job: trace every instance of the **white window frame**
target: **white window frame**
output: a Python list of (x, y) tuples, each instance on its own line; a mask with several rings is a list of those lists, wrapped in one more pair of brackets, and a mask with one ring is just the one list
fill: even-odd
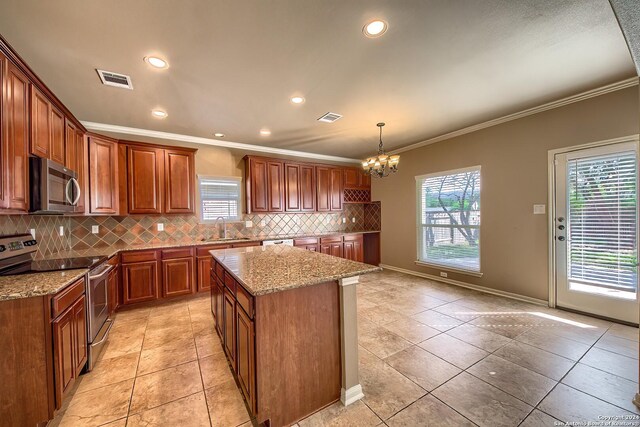
[(216, 180), (234, 182), (238, 182), (238, 215), (234, 217), (225, 218), (227, 223), (234, 222), (241, 222), (243, 213), (242, 202), (242, 178), (233, 176), (221, 176), (201, 175), (197, 175), (198, 183), (199, 222), (203, 224), (212, 224), (216, 222), (216, 220), (205, 220), (204, 217), (201, 184), (203, 180)]
[(482, 237), (480, 240), (478, 250), (478, 256), (479, 270), (469, 269), (428, 261), (421, 258), (423, 244), (422, 219), (422, 181), (428, 178), (452, 175), (468, 172), (479, 172), (481, 181), (480, 202), (480, 225), (476, 227), (480, 232), (480, 236), (482, 236), (481, 229), (482, 219), (482, 174), (480, 165), (475, 166), (443, 171), (415, 176), (416, 186), (416, 235), (417, 239), (416, 256), (415, 264), (418, 265), (460, 273), (477, 277), (483, 277), (481, 254)]

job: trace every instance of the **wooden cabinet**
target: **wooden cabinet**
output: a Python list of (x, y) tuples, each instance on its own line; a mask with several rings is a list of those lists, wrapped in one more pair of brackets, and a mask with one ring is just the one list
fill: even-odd
[(189, 294), (193, 292), (195, 287), (194, 262), (193, 256), (188, 257), (162, 260), (162, 279), (163, 297), (168, 297)]
[(162, 182), (164, 163), (164, 151), (156, 148), (143, 146), (129, 146), (127, 149), (127, 177), (128, 211), (131, 214), (162, 214)]
[(303, 164), (300, 167), (300, 210), (304, 212), (312, 212), (316, 210), (316, 177), (315, 166)]
[(368, 190), (370, 189), (371, 181), (370, 182), (371, 176), (364, 173), (362, 169), (356, 168), (344, 168), (344, 189), (359, 189)]
[(320, 249), (321, 253), (330, 255), (338, 257), (343, 257), (343, 244), (341, 243), (322, 243), (320, 247)]
[(119, 282), (118, 268), (114, 268), (109, 274), (108, 279), (108, 310), (110, 314), (114, 313), (118, 306)]
[(90, 202), (90, 213), (95, 214), (106, 214), (113, 215), (118, 214), (119, 189), (118, 186), (118, 143), (112, 140), (91, 135), (89, 139), (89, 180)]
[(319, 247), (318, 245), (319, 241), (318, 238), (315, 238), (311, 237), (309, 238), (304, 238), (294, 239), (294, 246), (297, 247), (308, 250), (315, 251), (319, 251)]
[(215, 300), (216, 322), (216, 330), (224, 346), (224, 317), (225, 319), (224, 312), (225, 303), (224, 292), (224, 286), (219, 277), (216, 282), (215, 290), (213, 287), (211, 292), (215, 292)]
[(246, 157), (247, 161), (246, 177), (247, 193), (248, 198), (247, 205), (248, 213), (280, 212), (284, 212), (284, 166), (283, 162), (274, 160), (252, 157)]
[(123, 255), (122, 274), (122, 289), (123, 305), (158, 299), (158, 261), (155, 260), (156, 255), (154, 250), (149, 252), (141, 252), (135, 254), (141, 261), (136, 260), (131, 263), (127, 263)]
[(31, 85), (31, 108), (30, 112), (31, 130), (30, 154), (44, 158), (50, 158), (51, 121), (51, 105), (48, 99), (33, 85)]
[(77, 174), (76, 178), (80, 187), (80, 192), (81, 196), (78, 201), (74, 213), (85, 213), (86, 179), (87, 163), (84, 133), (80, 130), (70, 121), (66, 119), (65, 126), (65, 166), (69, 169), (73, 170)]
[(223, 298), (223, 340), (225, 352), (235, 372), (236, 366), (236, 308), (234, 296), (230, 290), (225, 286), (223, 290), (224, 295)]
[[(364, 253), (363, 234), (347, 234), (345, 235), (324, 237), (320, 239), (320, 250), (322, 253), (347, 259), (360, 262), (364, 262)], [(294, 245), (300, 247), (304, 247), (306, 243), (305, 239), (298, 239), (294, 241)]]
[(0, 208), (10, 209), (16, 211), (27, 212), (29, 207), (29, 174), (28, 163), (29, 141), (29, 82), (26, 76), (0, 53), (0, 88), (4, 87), (4, 94), (1, 99), (0, 116), (2, 123), (0, 134)]
[(237, 345), (236, 372), (240, 388), (246, 400), (251, 408), (255, 408), (255, 354), (254, 343), (255, 331), (254, 322), (238, 304), (236, 307), (236, 323)]
[(363, 262), (364, 258), (363, 247), (363, 235), (359, 234), (354, 235), (344, 235), (344, 242), (343, 257), (350, 260), (359, 262)]
[(315, 167), (311, 165), (284, 162), (284, 173), (285, 177), (284, 184), (284, 189), (285, 211), (290, 212), (310, 212), (315, 211), (316, 196), (315, 175)]
[(197, 267), (197, 291), (199, 292), (203, 291), (210, 290), (212, 285), (211, 277), (212, 257), (209, 255), (205, 255), (196, 257)]
[(164, 149), (164, 162), (165, 160), (164, 173), (165, 201), (164, 212), (170, 214), (186, 214), (195, 212), (195, 157), (194, 152), (190, 151)]
[(339, 168), (324, 166), (316, 166), (316, 177), (317, 183), (316, 187), (317, 201), (317, 211), (338, 211), (342, 210), (343, 192), (343, 171)]
[(338, 168), (332, 168), (330, 171), (330, 211), (342, 211), (343, 195), (343, 176), (342, 169)]
[(77, 375), (80, 375), (87, 361), (87, 357), (88, 353), (87, 348), (87, 323), (85, 303), (85, 297), (83, 296), (77, 300), (73, 307), (74, 318), (75, 348), (75, 370)]
[(50, 107), (51, 115), (51, 126), (50, 149), (50, 159), (61, 164), (65, 164), (65, 118), (62, 112), (59, 111), (52, 103)]

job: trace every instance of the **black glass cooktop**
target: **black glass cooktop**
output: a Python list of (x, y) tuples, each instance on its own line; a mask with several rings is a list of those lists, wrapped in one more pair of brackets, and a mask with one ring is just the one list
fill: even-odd
[(99, 265), (106, 261), (107, 257), (77, 257), (73, 258), (66, 258), (47, 260), (27, 261), (23, 263), (19, 264), (0, 272), (0, 276), (23, 274), (40, 272), (59, 271), (86, 268), (91, 268)]

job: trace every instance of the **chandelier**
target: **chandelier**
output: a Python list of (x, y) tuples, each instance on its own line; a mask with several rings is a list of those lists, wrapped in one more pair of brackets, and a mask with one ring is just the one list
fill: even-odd
[(376, 123), (380, 130), (380, 137), (378, 153), (377, 157), (372, 157), (362, 161), (362, 166), (365, 172), (375, 177), (382, 178), (387, 176), (391, 173), (397, 172), (400, 155), (393, 155), (389, 156), (384, 152), (382, 137), (382, 129), (385, 123)]

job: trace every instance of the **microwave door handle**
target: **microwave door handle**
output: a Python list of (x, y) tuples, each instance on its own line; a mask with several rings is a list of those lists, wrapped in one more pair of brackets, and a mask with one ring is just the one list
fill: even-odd
[(76, 198), (73, 200), (72, 204), (73, 206), (77, 206), (77, 204), (81, 196), (81, 188), (76, 178), (71, 178), (71, 180), (69, 181), (73, 182), (77, 192)]
[(72, 184), (72, 179), (74, 178), (70, 178), (65, 187), (65, 197), (68, 203), (72, 205), (73, 205), (73, 203), (71, 199), (69, 191)]

